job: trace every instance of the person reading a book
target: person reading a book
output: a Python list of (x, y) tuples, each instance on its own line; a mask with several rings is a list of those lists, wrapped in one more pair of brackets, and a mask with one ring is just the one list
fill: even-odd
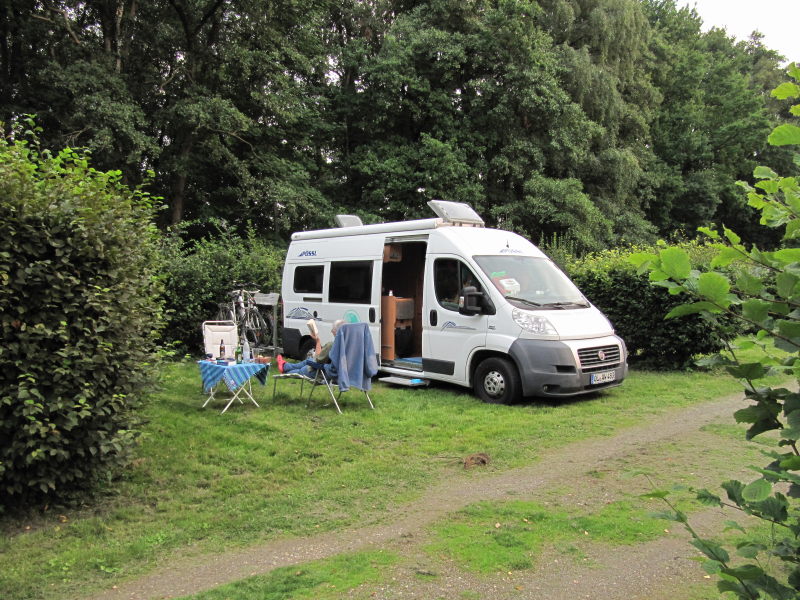
[[(315, 341), (315, 348), (311, 358), (306, 359), (296, 363), (288, 363), (281, 354), (277, 355), (276, 360), (279, 373), (284, 374), (297, 373), (311, 377), (315, 375), (319, 363), (329, 363), (329, 354), (334, 341), (322, 345), (315, 325), (312, 320), (313, 327), (309, 324), (309, 328), (312, 337)], [(339, 319), (332, 324), (331, 332), (334, 338), (344, 321)], [(324, 364), (323, 367), (329, 375), (330, 364)]]

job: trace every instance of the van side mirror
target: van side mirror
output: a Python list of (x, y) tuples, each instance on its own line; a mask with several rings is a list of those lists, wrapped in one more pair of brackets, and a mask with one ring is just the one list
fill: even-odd
[(459, 313), (465, 315), (475, 315), (483, 313), (483, 300), (484, 296), (482, 292), (477, 291), (476, 287), (472, 286), (465, 286), (461, 291), (459, 297)]

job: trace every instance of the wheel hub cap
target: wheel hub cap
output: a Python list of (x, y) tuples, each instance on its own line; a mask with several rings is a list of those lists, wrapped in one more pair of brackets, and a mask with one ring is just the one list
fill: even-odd
[(487, 393), (488, 394), (493, 397), (497, 397), (502, 396), (505, 390), (505, 381), (503, 375), (497, 371), (491, 371), (484, 377), (484, 388)]

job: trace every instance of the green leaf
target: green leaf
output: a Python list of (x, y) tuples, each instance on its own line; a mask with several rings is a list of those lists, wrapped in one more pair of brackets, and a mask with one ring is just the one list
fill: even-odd
[(736, 578), (742, 580), (754, 580), (764, 575), (763, 569), (753, 564), (747, 564), (731, 569), (725, 569), (723, 572)]
[[(793, 239), (800, 236), (800, 219), (794, 219), (788, 223), (787, 222), (784, 239)], [(800, 213), (800, 206), (796, 210), (793, 206), (794, 211)]]
[(732, 245), (737, 245), (741, 242), (741, 238), (735, 232), (731, 230), (724, 226), (723, 231), (725, 236)]
[(759, 546), (749, 543), (745, 544), (737, 547), (737, 554), (745, 558), (752, 559), (756, 558), (760, 550)]
[(800, 96), (800, 86), (791, 82), (784, 82), (774, 89), (772, 90), (771, 95), (776, 98), (783, 100)]
[(772, 491), (772, 485), (764, 479), (758, 479), (745, 486), (742, 491), (742, 495), (744, 499), (750, 502), (761, 502), (767, 499), (770, 495)]
[(753, 175), (755, 179), (773, 179), (778, 177), (777, 173), (768, 167), (764, 166), (759, 166), (754, 169)]
[(780, 297), (789, 299), (794, 296), (794, 292), (798, 279), (798, 277), (787, 272), (783, 272), (778, 274), (776, 278), (777, 290)]
[(729, 305), (728, 295), (730, 288), (730, 281), (724, 276), (715, 272), (705, 272), (700, 275), (698, 279), (698, 292), (712, 302), (724, 306)]
[(702, 489), (698, 491), (696, 496), (697, 500), (704, 504), (709, 505), (719, 506), (721, 504), (721, 500), (719, 496), (710, 492), (706, 489)]
[(638, 268), (645, 266), (649, 263), (656, 261), (658, 259), (657, 255), (652, 253), (642, 252), (636, 252), (629, 255), (627, 260), (632, 264)]
[(744, 489), (744, 485), (741, 481), (737, 481), (734, 479), (722, 482), (722, 488), (728, 493), (728, 499), (738, 505), (741, 504), (744, 499), (742, 496), (742, 490)]
[(738, 522), (731, 520), (725, 520), (725, 527), (724, 531), (728, 531), (732, 530), (739, 531), (742, 533), (746, 533), (746, 531)]
[(722, 563), (727, 563), (729, 560), (729, 554), (718, 544), (710, 540), (696, 538), (690, 542), (694, 546), (709, 558)]
[(793, 470), (795, 471), (800, 470), (800, 457), (792, 455), (788, 457), (780, 462), (780, 467), (787, 470)]
[[(754, 363), (745, 363), (726, 367), (727, 371), (734, 377), (743, 379), (752, 380), (760, 379), (766, 375), (767, 370), (759, 361)], [(737, 414), (744, 411), (754, 407), (748, 407), (748, 409), (742, 409), (742, 411), (737, 411)]]
[(793, 410), (786, 415), (787, 422), (790, 426), (795, 428), (800, 427), (800, 410)]
[[(795, 352), (800, 348), (800, 322), (784, 320), (777, 321), (777, 327), (779, 334), (790, 340), (787, 350)], [(776, 339), (776, 344), (784, 340)]]
[(665, 317), (665, 319), (680, 317), (687, 315), (694, 314), (706, 311), (713, 313), (718, 313), (723, 312), (723, 309), (709, 302), (704, 301), (688, 304), (680, 305), (669, 311)]
[(748, 273), (741, 273), (736, 280), (736, 287), (746, 294), (753, 295), (757, 295), (764, 289), (764, 285), (760, 279)]
[(800, 248), (786, 248), (772, 253), (772, 256), (777, 259), (783, 264), (787, 264), (795, 262), (800, 262)]
[(683, 249), (675, 247), (670, 247), (658, 252), (662, 263), (661, 267), (663, 272), (671, 278), (678, 280), (682, 280), (688, 277), (691, 271), (691, 264), (688, 254)]
[(756, 507), (765, 517), (777, 522), (784, 522), (787, 518), (788, 514), (787, 509), (787, 502), (785, 498), (782, 494), (776, 494), (775, 496), (769, 497), (763, 501), (756, 503)]
[(772, 145), (776, 146), (793, 145), (800, 145), (800, 127), (792, 124), (784, 124), (776, 127), (768, 137), (768, 142)]
[(718, 561), (712, 560), (707, 560), (703, 563), (702, 567), (705, 572), (711, 575), (715, 575), (721, 571), (724, 565)]
[(739, 598), (757, 598), (757, 596), (753, 596), (745, 587), (735, 581), (730, 581), (722, 580), (717, 582), (717, 589), (723, 593), (732, 592)]
[(746, 318), (758, 324), (764, 323), (769, 316), (769, 310), (772, 304), (772, 303), (757, 299), (747, 299), (742, 305), (742, 315)]
[[(697, 228), (697, 231), (706, 235), (715, 240), (719, 239), (719, 234), (717, 231), (705, 226), (701, 226)], [(739, 182), (746, 185), (746, 182)]]
[(728, 246), (724, 246), (712, 260), (711, 264), (712, 268), (723, 267), (727, 266), (736, 261), (740, 261), (746, 259), (746, 256), (743, 252), (736, 248)]
[(671, 495), (668, 490), (653, 490), (651, 491), (640, 495), (640, 497), (648, 499), (664, 499)]

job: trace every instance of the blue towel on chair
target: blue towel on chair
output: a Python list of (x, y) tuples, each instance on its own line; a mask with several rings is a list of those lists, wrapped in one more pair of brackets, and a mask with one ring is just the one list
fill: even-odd
[(367, 323), (342, 324), (336, 336), (329, 357), (335, 370), (340, 391), (345, 392), (351, 387), (366, 391), (371, 389), (371, 378), (378, 372), (378, 366), (371, 335)]

